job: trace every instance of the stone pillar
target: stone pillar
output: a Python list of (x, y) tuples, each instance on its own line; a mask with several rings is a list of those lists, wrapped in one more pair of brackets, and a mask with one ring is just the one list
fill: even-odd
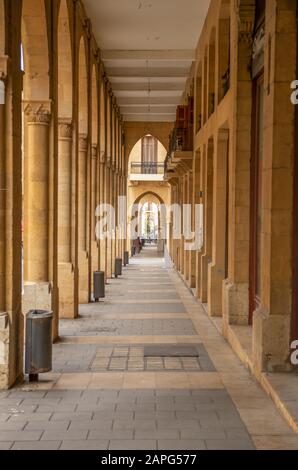
[[(110, 203), (114, 210), (115, 215), (116, 213), (116, 197), (115, 174), (115, 170), (114, 165), (111, 169), (110, 180)], [(111, 263), (112, 275), (114, 272), (115, 263), (116, 255), (116, 220), (115, 222), (115, 226), (113, 227), (111, 245)]]
[(228, 324), (248, 325), (249, 317), (249, 257), (250, 235), (250, 177), (251, 143), (252, 92), (251, 73), (253, 21), (255, 7), (252, 2), (247, 8), (243, 5), (235, 33), (235, 42), (231, 48), (231, 61), (234, 65), (231, 69), (231, 89), (236, 89), (234, 118), (230, 128), (231, 148), (229, 171), (229, 218), (231, 222), (229, 226), (229, 257), (228, 262), (229, 268), (228, 277), (223, 284), (223, 334), (227, 335)]
[(97, 201), (97, 189), (98, 157), (98, 148), (96, 144), (92, 146), (91, 171), (91, 193), (90, 216), (90, 251), (91, 255), (90, 266), (90, 270), (91, 292), (93, 292), (93, 272), (99, 270), (99, 255), (98, 253), (99, 249), (99, 245), (96, 239), (95, 228), (95, 213), (98, 202)]
[[(108, 279), (112, 278), (113, 269), (112, 271), (112, 234), (110, 230), (109, 230), (107, 234), (106, 245), (106, 274)], [(106, 204), (111, 204), (111, 175), (112, 171), (109, 163), (108, 162), (106, 170), (105, 200)]]
[(58, 254), (58, 275), (59, 297), (59, 314), (61, 318), (75, 318), (77, 315), (77, 309), (75, 305), (74, 294), (75, 283), (74, 274), (74, 268), (72, 263), (71, 246), (72, 220), (71, 214), (72, 202), (72, 134), (73, 130), (71, 120), (59, 119), (59, 126), (58, 157)]
[[(297, 2), (266, 2), (265, 44), (269, 43), (269, 36), (272, 40), (271, 68), (275, 71), (269, 78), (270, 93), (265, 93), (264, 102), (265, 123), (264, 136), (263, 169), (262, 228), (262, 247), (260, 251), (261, 275), (261, 305), (253, 314), (253, 329), (252, 336), (253, 364), (256, 372), (282, 372), (297, 368), (290, 363), (290, 340), (297, 340), (297, 337), (291, 338), (290, 328), (292, 309), (292, 288), (297, 289), (297, 279), (293, 273), (293, 262), (297, 264), (297, 258), (293, 258), (293, 237), (297, 235), (292, 213), (296, 210), (295, 203), (293, 209), (295, 177), (293, 178), (293, 166), (296, 156), (293, 144), (298, 135), (295, 136), (295, 112), (297, 112), (290, 99), (285, 98), (291, 82), (297, 79), (297, 25), (296, 18)], [(265, 54), (265, 71), (269, 70), (269, 54)], [(297, 315), (296, 308), (293, 313)]]
[[(104, 157), (103, 153), (101, 156), (100, 165), (100, 199), (99, 203), (104, 205), (105, 201), (105, 197), (106, 175), (106, 166), (104, 158)], [(105, 239), (100, 239), (99, 244), (100, 242), (100, 270), (101, 270), (106, 273), (107, 269), (106, 260), (106, 250), (107, 240)]]
[(88, 303), (89, 299), (88, 259), (87, 244), (87, 174), (88, 142), (86, 135), (79, 135), (79, 171), (78, 202), (78, 237), (79, 259), (79, 303), (83, 304)]
[(223, 282), (225, 278), (226, 260), (226, 231), (227, 203), (226, 199), (227, 193), (227, 175), (228, 153), (228, 145), (229, 131), (224, 129), (218, 131), (217, 144), (215, 148), (213, 173), (213, 223), (212, 263), (208, 267), (208, 311), (211, 316), (222, 316), (222, 292)]
[[(190, 288), (194, 289), (196, 286), (196, 281), (195, 277), (196, 271), (196, 250), (194, 249), (189, 251), (188, 256), (188, 284)], [(195, 213), (194, 190), (194, 174), (192, 170), (189, 174), (189, 203), (192, 207), (191, 218), (191, 229), (194, 234), (196, 229), (195, 222)], [(195, 242), (195, 240), (192, 241)]]
[(200, 298), (203, 303), (207, 302), (208, 267), (208, 265), (212, 260), (212, 218), (213, 196), (213, 141), (209, 141), (205, 156), (205, 165), (203, 177), (204, 181), (203, 192), (203, 197), (204, 229), (204, 240), (203, 253), (201, 257), (201, 273)]
[(25, 140), (26, 144), (25, 155), (25, 213), (24, 228), (25, 232), (24, 261), (25, 283), (23, 301), (23, 307), (25, 312), (31, 309), (38, 309), (51, 310), (52, 305), (51, 286), (49, 280), (49, 128), (51, 117), (49, 103), (28, 103), (25, 108)]
[[(197, 153), (196, 157), (195, 166), (195, 189), (194, 200), (199, 204), (203, 205), (204, 184), (205, 166), (204, 152), (205, 150), (203, 146)], [(203, 253), (203, 244), (196, 252), (196, 297), (200, 299), (201, 293), (201, 260)], [(202, 231), (204, 222), (203, 219), (200, 224)], [(204, 236), (204, 232), (202, 235)], [(204, 244), (204, 237), (203, 242)]]

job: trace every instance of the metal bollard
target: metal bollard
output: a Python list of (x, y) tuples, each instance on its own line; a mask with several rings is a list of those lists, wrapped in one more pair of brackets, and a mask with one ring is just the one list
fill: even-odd
[(105, 296), (105, 273), (102, 271), (95, 271), (93, 275), (94, 283), (94, 298), (96, 302), (98, 302), (100, 298), (104, 298)]
[(25, 361), (25, 373), (29, 375), (29, 382), (38, 381), (38, 374), (48, 372), (52, 370), (52, 326), (53, 312), (37, 310), (28, 311), (26, 318), (26, 338)]
[(116, 258), (115, 261), (115, 275), (116, 279), (117, 277), (122, 275), (122, 259), (120, 258)]
[(130, 252), (126, 251), (124, 253), (124, 266), (127, 266), (129, 263), (129, 253)]

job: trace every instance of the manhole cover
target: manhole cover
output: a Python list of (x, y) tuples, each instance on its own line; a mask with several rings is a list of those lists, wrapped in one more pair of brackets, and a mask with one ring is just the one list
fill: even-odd
[(145, 346), (144, 351), (144, 357), (200, 357), (196, 346), (166, 345), (151, 345), (149, 346)]

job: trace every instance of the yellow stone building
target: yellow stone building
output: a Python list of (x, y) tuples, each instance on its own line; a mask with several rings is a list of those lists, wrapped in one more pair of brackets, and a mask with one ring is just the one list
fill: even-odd
[[(197, 308), (204, 308), (213, 326), (220, 332), (240, 359), (275, 401), (294, 430), (298, 431), (297, 420), (285, 405), (278, 389), (282, 385), (298, 391), (293, 354), (293, 342), (298, 340), (298, 189), (298, 108), (293, 103), (294, 82), (298, 77), (298, 51), (297, 2), (290, 0), (214, 0), (193, 2), (170, 1), (121, 3), (116, 9), (115, 1), (63, 0), (0, 0), (0, 389), (8, 389), (23, 381), (23, 355), (25, 331), (25, 314), (32, 309), (53, 311), (53, 342), (59, 341), (59, 320), (66, 319), (71, 322), (79, 320), (80, 305), (91, 303), (93, 298), (93, 271), (102, 270), (108, 283), (113, 279), (116, 258), (124, 258), (124, 252), (131, 251), (131, 205), (156, 204), (159, 212), (158, 233), (164, 244), (160, 245), (196, 301)], [(196, 206), (201, 207), (202, 245), (191, 250), (186, 248), (187, 236), (175, 237), (173, 215), (168, 212), (165, 221), (161, 222), (161, 208), (175, 205), (191, 207), (190, 230), (196, 231)], [(96, 238), (96, 209), (102, 203), (114, 207), (116, 224), (105, 239)], [(125, 224), (119, 220), (120, 197), (125, 197)]]

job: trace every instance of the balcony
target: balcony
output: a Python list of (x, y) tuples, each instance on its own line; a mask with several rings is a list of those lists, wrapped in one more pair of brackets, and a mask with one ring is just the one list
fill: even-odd
[(130, 181), (164, 181), (164, 163), (148, 163), (132, 162), (130, 168)]

